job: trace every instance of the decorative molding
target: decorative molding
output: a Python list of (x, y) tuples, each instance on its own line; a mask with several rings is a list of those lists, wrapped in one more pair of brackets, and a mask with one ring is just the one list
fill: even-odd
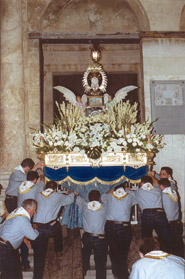
[(105, 157), (102, 156), (96, 160), (88, 158), (86, 154), (83, 155), (79, 153), (51, 153), (43, 154), (44, 159), (46, 167), (47, 166), (56, 169), (63, 167), (78, 166), (90, 166), (94, 167), (107, 166), (130, 166), (136, 168), (138, 168), (142, 166), (147, 165), (147, 153), (132, 153), (120, 152), (118, 153), (110, 153)]

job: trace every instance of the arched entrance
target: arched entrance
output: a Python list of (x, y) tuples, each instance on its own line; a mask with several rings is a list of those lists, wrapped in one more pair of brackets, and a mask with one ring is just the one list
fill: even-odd
[[(133, 76), (137, 80), (138, 92), (138, 101), (140, 105), (140, 118), (144, 121), (144, 108), (143, 77), (141, 50), (139, 32), (150, 30), (148, 18), (144, 9), (139, 1), (131, 0), (132, 1), (125, 0), (114, 1), (93, 1), (89, 0), (87, 1), (59, 1), (61, 2), (52, 1), (37, 4), (36, 9), (30, 7), (29, 11), (30, 21), (29, 44), (30, 64), (33, 65), (29, 70), (28, 76), (29, 80), (28, 92), (33, 90), (35, 87), (33, 76), (40, 77), (40, 93), (41, 98), (40, 107), (41, 111), (40, 118), (40, 123), (49, 123), (53, 122), (54, 109), (53, 88), (53, 76), (65, 76), (82, 75), (91, 61), (90, 56), (90, 48), (95, 40), (100, 42), (102, 49), (102, 59), (100, 62), (103, 66), (105, 71), (109, 76), (114, 75), (125, 76), (123, 87), (127, 81), (127, 77)], [(40, 53), (40, 66), (38, 69), (38, 52), (33, 58), (32, 53), (36, 53), (36, 48)], [(35, 112), (30, 112), (30, 120), (31, 116)], [(31, 98), (28, 102), (32, 102)], [(30, 126), (35, 127), (35, 124)]]

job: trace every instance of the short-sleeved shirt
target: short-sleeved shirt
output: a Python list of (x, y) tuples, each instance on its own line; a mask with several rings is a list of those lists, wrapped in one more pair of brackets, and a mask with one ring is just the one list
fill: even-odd
[(135, 262), (132, 268), (132, 271), (130, 277), (132, 279), (184, 279), (184, 272), (185, 260), (182, 258), (178, 257), (174, 255), (170, 255), (161, 259), (143, 258)]
[(45, 196), (44, 194), (44, 190), (36, 195), (37, 207), (37, 211), (34, 216), (33, 218), (33, 222), (46, 224), (47, 223), (51, 221), (56, 219), (60, 210), (61, 206), (69, 205), (69, 204), (73, 203), (74, 199), (74, 193), (67, 195), (56, 192), (52, 192), (49, 196)]
[(18, 207), (20, 207), (22, 203), (25, 199), (34, 199), (35, 201), (36, 195), (36, 194), (44, 190), (44, 185), (45, 185), (43, 181), (39, 181), (38, 184), (35, 184), (30, 181), (29, 180), (30, 184), (30, 187), (25, 193), (20, 191), (20, 186), (17, 188), (19, 189), (18, 194)]
[(136, 199), (138, 203), (141, 210), (142, 212), (144, 209), (153, 208), (162, 208), (162, 194), (161, 190), (157, 187), (155, 187), (151, 190), (145, 190), (141, 188), (137, 189), (138, 190), (133, 191)]
[(14, 172), (10, 175), (9, 182), (8, 186), (5, 192), (6, 195), (9, 195), (18, 196), (18, 188), (21, 183), (27, 179), (27, 173), (24, 172), (23, 168), (20, 167), (22, 166), (17, 166), (19, 167), (15, 168)]
[(163, 207), (166, 214), (166, 216), (168, 220), (168, 221), (172, 221), (180, 219), (179, 218), (179, 207), (178, 198), (176, 199), (172, 199), (174, 198), (170, 196), (166, 193), (162, 192), (162, 195)]
[(83, 227), (85, 232), (87, 232), (97, 234), (104, 234), (104, 230), (106, 219), (106, 207), (102, 204), (101, 208), (97, 210), (94, 210), (88, 209), (88, 202), (87, 202), (82, 198), (79, 196), (78, 195), (76, 202), (77, 200), (77, 205), (78, 205), (82, 214), (83, 220)]
[(119, 199), (118, 199), (111, 193), (102, 195), (102, 197), (101, 198), (103, 203), (105, 203), (107, 208), (106, 219), (109, 220), (119, 221), (128, 222), (130, 221), (131, 209), (133, 205), (137, 204), (135, 197), (128, 192), (127, 191), (125, 195), (123, 198)]
[(11, 218), (11, 215), (8, 216), (8, 217), (1, 226), (0, 229), (0, 237), (4, 240), (5, 240), (9, 241), (14, 248), (15, 249), (17, 249), (21, 244), (24, 238), (25, 237), (26, 237), (31, 240), (35, 240), (39, 234), (39, 232), (38, 231), (33, 229), (31, 223), (30, 224), (30, 219), (26, 216), (16, 216)]

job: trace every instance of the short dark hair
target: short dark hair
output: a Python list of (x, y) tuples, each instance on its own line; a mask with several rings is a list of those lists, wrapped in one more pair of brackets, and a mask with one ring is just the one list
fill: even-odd
[(90, 201), (99, 201), (100, 199), (100, 192), (97, 190), (93, 190), (91, 191), (90, 192), (88, 196), (89, 200)]
[(167, 179), (169, 178), (163, 178), (159, 180), (158, 184), (164, 186), (166, 189), (166, 187), (170, 187), (170, 185), (171, 185), (169, 180)]
[(153, 182), (152, 177), (151, 177), (147, 175), (145, 177), (144, 175), (141, 179), (141, 182), (144, 183), (149, 183), (153, 184)]
[(158, 240), (156, 238), (152, 237), (150, 238), (144, 238), (140, 240), (139, 241), (138, 243), (139, 251), (145, 255), (146, 254), (149, 252), (153, 251), (160, 250), (160, 246)]
[(46, 189), (50, 188), (54, 190), (57, 189), (57, 183), (54, 181), (48, 181), (46, 184)]
[(38, 179), (39, 177), (38, 172), (36, 171), (29, 171), (27, 174), (27, 181), (33, 181), (34, 179)]
[(125, 182), (121, 184), (116, 186), (114, 189), (115, 191), (120, 188), (123, 188), (123, 190), (126, 186), (127, 182)]
[(25, 209), (29, 209), (28, 208), (32, 210), (34, 207), (35, 206), (37, 206), (37, 201), (33, 199), (26, 199), (22, 202), (21, 206)]
[(160, 168), (162, 169), (160, 170), (165, 170), (167, 173), (168, 174), (171, 176), (173, 175), (173, 171), (172, 168), (165, 166)]
[(28, 158), (24, 159), (21, 163), (21, 165), (23, 168), (28, 166), (29, 167), (32, 169), (33, 168), (35, 164), (33, 160), (31, 158)]

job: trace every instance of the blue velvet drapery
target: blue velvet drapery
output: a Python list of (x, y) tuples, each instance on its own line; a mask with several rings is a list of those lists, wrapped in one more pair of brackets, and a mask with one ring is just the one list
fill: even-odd
[[(123, 166), (107, 166), (105, 167), (69, 167), (68, 169), (65, 167), (58, 169), (53, 169), (48, 167), (44, 167), (44, 174), (47, 179), (59, 182), (64, 187), (73, 191), (74, 189), (86, 200), (88, 200), (88, 194), (91, 190), (95, 189), (99, 190), (102, 195), (112, 188), (127, 180), (133, 183), (139, 182), (141, 177), (147, 174), (147, 165), (136, 169), (128, 166), (124, 170)], [(75, 201), (72, 205), (66, 206), (63, 216), (62, 220), (62, 224), (63, 224), (70, 228), (77, 228), (82, 227), (82, 217), (78, 207)]]

